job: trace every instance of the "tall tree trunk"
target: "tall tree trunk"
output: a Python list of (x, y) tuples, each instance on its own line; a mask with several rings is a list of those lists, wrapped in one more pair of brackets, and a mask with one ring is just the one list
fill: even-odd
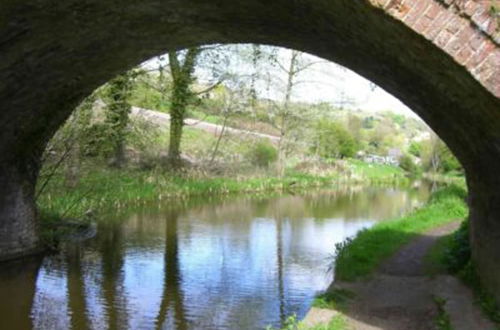
[(173, 80), (173, 87), (170, 111), (170, 137), (168, 153), (168, 157), (170, 164), (173, 168), (178, 168), (182, 165), (181, 160), (181, 152), (180, 148), (185, 114), (192, 94), (190, 90), (190, 85), (194, 80), (193, 76), (196, 63), (196, 59), (200, 52), (200, 48), (190, 48), (187, 52), (183, 63), (181, 64), (179, 61), (177, 52), (169, 52), (169, 63)]
[(121, 140), (117, 140), (115, 145), (114, 166), (118, 167), (119, 168), (123, 167), (126, 161), (125, 150), (124, 142), (120, 139)]
[(174, 89), (172, 99), (172, 103), (170, 111), (170, 136), (168, 153), (168, 157), (170, 162), (173, 167), (179, 167), (181, 164), (181, 152), (180, 148), (183, 130), (184, 122), (184, 116), (186, 109), (186, 101), (184, 96), (187, 92), (185, 86), (180, 86), (174, 83)]
[(280, 177), (284, 177), (286, 157), (285, 151), (287, 134), (288, 126), (288, 120), (289, 110), (292, 92), (294, 85), (294, 80), (297, 73), (296, 68), (300, 52), (296, 51), (291, 51), (291, 56), (289, 66), (287, 73), (287, 83), (285, 92), (283, 110), (281, 114), (280, 137), (280, 141), (278, 145), (278, 174)]
[(109, 95), (113, 102), (108, 107), (106, 113), (106, 123), (109, 125), (110, 135), (112, 146), (112, 158), (110, 165), (114, 167), (121, 167), (125, 162), (125, 152), (124, 142), (126, 135), (126, 131), (129, 121), (129, 116), (131, 109), (131, 105), (127, 102), (131, 92), (132, 82), (132, 72), (127, 72), (118, 76), (109, 83)]
[(179, 252), (178, 231), (179, 210), (173, 209), (167, 213), (165, 232), (164, 268), (163, 281), (163, 291), (160, 306), (156, 320), (155, 328), (160, 329), (164, 328), (164, 324), (168, 319), (169, 313), (173, 318), (173, 323), (176, 329), (183, 330), (187, 328), (187, 323), (184, 302), (184, 294), (182, 288), (182, 275)]

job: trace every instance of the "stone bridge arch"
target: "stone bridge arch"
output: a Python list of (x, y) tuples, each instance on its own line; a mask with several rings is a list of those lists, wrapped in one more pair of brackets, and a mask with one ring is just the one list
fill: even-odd
[(412, 109), (437, 132), (466, 168), (472, 223), (473, 254), (483, 280), (500, 300), (500, 209), (500, 38), (498, 20), (490, 9), (493, 1), (457, 0), (143, 0), (4, 0), (0, 7), (0, 259), (17, 257), (34, 251), (38, 244), (35, 208), (33, 198), (41, 154), (47, 141), (81, 99), (118, 73), (165, 51), (200, 44), (250, 42), (295, 48), (334, 61), (351, 69), (371, 80), (397, 97)]

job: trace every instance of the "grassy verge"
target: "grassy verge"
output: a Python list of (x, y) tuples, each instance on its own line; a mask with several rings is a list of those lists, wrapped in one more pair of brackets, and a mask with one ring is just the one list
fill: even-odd
[(66, 188), (62, 177), (55, 177), (48, 188), (38, 199), (39, 208), (46, 214), (58, 214), (62, 217), (78, 218), (89, 210), (100, 211), (125, 209), (148, 202), (172, 198), (183, 198), (200, 195), (221, 195), (252, 192), (294, 190), (311, 187), (319, 187), (333, 185), (336, 181), (336, 177), (317, 177), (293, 173), (282, 178), (269, 178), (265, 177), (249, 178), (195, 178), (172, 176), (166, 174), (122, 170), (103, 170), (98, 172), (93, 172), (83, 177), (75, 188)]
[(448, 249), (453, 239), (453, 234), (440, 237), (437, 241), (431, 248), (429, 252), (425, 257), (424, 261), (425, 273), (430, 276), (433, 276), (441, 274), (447, 273), (447, 268), (442, 259), (444, 255)]
[(381, 164), (370, 164), (357, 159), (348, 159), (347, 162), (353, 173), (361, 178), (361, 180), (364, 180), (372, 182), (382, 181), (386, 181), (390, 179), (396, 182), (400, 182), (409, 181), (407, 177), (405, 172), (399, 167)]
[(321, 324), (311, 327), (306, 326), (301, 322), (297, 320), (296, 316), (291, 316), (286, 320), (284, 325), (281, 329), (277, 329), (272, 327), (267, 327), (266, 330), (347, 330), (347, 323), (345, 318), (341, 315), (337, 315), (331, 319), (329, 323), (325, 324)]
[[(265, 171), (231, 177), (210, 177), (205, 174), (193, 172), (189, 172), (182, 174), (175, 174), (157, 169), (146, 170), (130, 169), (110, 169), (106, 165), (89, 163), (82, 167), (81, 177), (77, 185), (73, 187), (68, 187), (63, 174), (59, 173), (53, 176), (37, 200), (42, 226), (42, 235), (48, 246), (56, 246), (60, 236), (67, 231), (60, 219), (85, 220), (85, 215), (93, 217), (110, 212), (117, 214), (126, 214), (146, 204), (160, 202), (166, 199), (178, 199), (183, 200), (188, 197), (201, 196), (219, 196), (234, 195), (239, 193), (268, 194), (290, 191), (296, 192), (304, 189), (328, 187), (354, 182), (359, 183), (359, 177), (353, 178), (338, 172), (322, 175), (307, 174), (296, 171), (290, 171), (282, 178), (271, 176)], [(365, 179), (361, 182), (367, 184), (400, 184), (405, 182), (395, 180), (392, 172), (381, 171), (370, 179)]]
[[(85, 170), (76, 186), (71, 188), (66, 186), (64, 176), (60, 174), (53, 177), (44, 191), (38, 199), (38, 206), (44, 214), (69, 218), (79, 218), (89, 210), (96, 212), (109, 210), (113, 211), (127, 209), (149, 202), (173, 198), (180, 199), (192, 196), (223, 195), (242, 193), (277, 192), (290, 190), (295, 191), (308, 188), (333, 186), (340, 183), (359, 182), (358, 177), (349, 177), (336, 172), (328, 175), (318, 175), (302, 173), (297, 171), (290, 171), (282, 178), (270, 176), (265, 172), (255, 175), (248, 175), (229, 177), (209, 177), (195, 173), (181, 175), (159, 170), (109, 169), (105, 166), (91, 167)], [(394, 179), (394, 173), (399, 173), (396, 177), (402, 176), (400, 168), (378, 170), (361, 182), (368, 184), (390, 184), (405, 183)], [(378, 169), (381, 165), (376, 165), (373, 169)]]
[(435, 319), (435, 324), (437, 329), (440, 330), (452, 330), (453, 328), (452, 329), (450, 318), (448, 314), (445, 309), (446, 301), (445, 299), (437, 296), (434, 296), (434, 301), (436, 304), (438, 311), (438, 313)]
[(337, 245), (337, 255), (335, 267), (336, 280), (353, 281), (370, 275), (380, 264), (384, 260), (392, 255), (402, 246), (410, 241), (418, 235), (432, 228), (466, 216), (467, 210), (464, 200), (466, 193), (464, 188), (454, 185), (442, 189), (432, 195), (428, 203), (423, 207), (399, 219), (381, 222), (369, 229), (362, 231), (354, 238)]
[(349, 301), (355, 298), (355, 293), (345, 289), (333, 289), (322, 294), (316, 297), (313, 302), (313, 306), (318, 308), (327, 309), (331, 309), (339, 311), (346, 311)]

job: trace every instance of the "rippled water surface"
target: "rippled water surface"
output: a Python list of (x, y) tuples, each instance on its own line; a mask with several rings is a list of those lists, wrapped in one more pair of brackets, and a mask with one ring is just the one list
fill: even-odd
[(233, 197), (222, 199), (192, 199), (184, 202), (150, 206), (129, 215), (113, 214), (97, 223), (97, 236), (87, 241), (67, 243), (61, 254), (0, 265), (0, 320), (2, 329), (128, 329), (261, 329), (269, 325), (279, 326), (286, 317), (295, 313), (299, 318), (304, 316), (317, 292), (326, 288), (333, 278), (327, 271), (335, 244), (382, 219), (394, 217), (424, 202), (428, 195), (427, 189), (350, 188), (273, 197)]

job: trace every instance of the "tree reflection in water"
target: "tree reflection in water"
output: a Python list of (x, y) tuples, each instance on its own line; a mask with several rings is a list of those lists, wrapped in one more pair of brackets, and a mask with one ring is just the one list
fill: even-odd
[(181, 285), (182, 281), (179, 260), (178, 233), (177, 229), (178, 225), (179, 211), (173, 208), (166, 213), (165, 240), (163, 293), (156, 323), (156, 329), (168, 328), (168, 324), (167, 315), (173, 316), (175, 328), (181, 330), (187, 329), (187, 325), (183, 303), (183, 295)]

